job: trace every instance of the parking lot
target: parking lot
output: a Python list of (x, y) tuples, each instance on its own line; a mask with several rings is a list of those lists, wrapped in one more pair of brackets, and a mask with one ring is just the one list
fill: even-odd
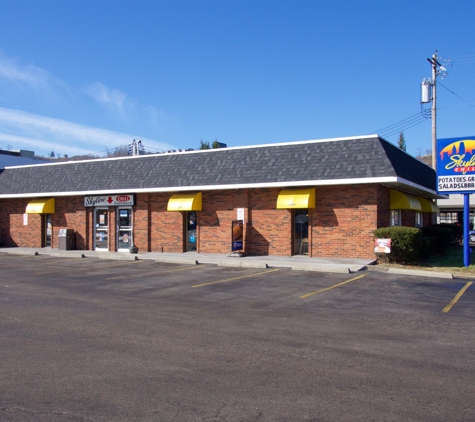
[(407, 421), (475, 421), (474, 391), (475, 309), (475, 287), (469, 279), (434, 279), (366, 271), (351, 274), (293, 271), (283, 268), (248, 268), (160, 263), (150, 260), (113, 260), (11, 255), (0, 253), (1, 276), (0, 291), (0, 421)]

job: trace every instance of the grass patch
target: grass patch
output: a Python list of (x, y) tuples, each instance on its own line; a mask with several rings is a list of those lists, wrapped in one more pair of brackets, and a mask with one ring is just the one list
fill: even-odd
[(442, 256), (431, 256), (426, 262), (412, 265), (386, 264), (380, 264), (377, 266), (386, 267), (411, 268), (420, 270), (437, 271), (456, 273), (464, 275), (471, 275), (475, 276), (475, 248), (471, 247), (470, 262), (470, 266), (466, 267), (464, 266), (463, 251), (463, 247), (453, 247), (448, 249), (446, 254)]

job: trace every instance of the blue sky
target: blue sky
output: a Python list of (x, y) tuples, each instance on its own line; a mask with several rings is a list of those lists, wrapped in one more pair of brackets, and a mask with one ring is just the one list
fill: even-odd
[(437, 126), (439, 138), (475, 135), (475, 34), (474, 29), (475, 1), (384, 1), (215, 0), (125, 1), (42, 1), (0, 0), (0, 149), (29, 149), (41, 154), (97, 154), (140, 139), (148, 151), (199, 147), (200, 140), (225, 142), (229, 147), (270, 143), (357, 136), (377, 133), (396, 144), (400, 130), (404, 131), (408, 152), (413, 156), (431, 149), (431, 120), (421, 119), (420, 82), (432, 72), (427, 60), (437, 49), (439, 57), (452, 59), (447, 78), (439, 79)]

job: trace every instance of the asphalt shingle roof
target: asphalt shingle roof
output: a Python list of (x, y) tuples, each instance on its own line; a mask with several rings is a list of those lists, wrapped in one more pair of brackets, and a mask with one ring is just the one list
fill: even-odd
[(219, 190), (232, 185), (247, 185), (288, 183), (354, 179), (369, 179), (387, 177), (398, 177), (428, 189), (435, 191), (436, 186), (435, 173), (432, 169), (386, 141), (376, 136), (334, 140), (301, 142), (284, 144), (264, 145), (256, 147), (222, 149), (132, 157), (128, 158), (84, 161), (22, 167), (5, 169), (0, 175), (0, 196), (28, 194), (89, 192), (98, 191), (117, 191), (130, 192), (149, 189), (180, 190), (215, 186)]

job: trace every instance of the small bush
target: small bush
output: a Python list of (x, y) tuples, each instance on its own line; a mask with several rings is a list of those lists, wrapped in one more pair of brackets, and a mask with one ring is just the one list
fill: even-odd
[(431, 227), (436, 228), (447, 228), (452, 230), (453, 234), (452, 241), (460, 241), (463, 236), (463, 226), (459, 224), (454, 224), (442, 223), (440, 224), (436, 224)]
[(423, 236), (422, 238), (422, 242), (421, 259), (425, 260), (427, 259), (431, 256), (435, 255), (436, 247), (436, 243), (437, 241), (436, 237), (428, 236)]
[(433, 251), (436, 254), (445, 254), (450, 246), (454, 238), (454, 232), (452, 228), (448, 227), (440, 226), (434, 227), (425, 227), (421, 228), (422, 233), (424, 237), (432, 237), (436, 238), (435, 247)]
[(377, 254), (378, 258), (385, 262), (410, 263), (420, 261), (423, 253), (430, 245), (423, 238), (421, 230), (413, 227), (396, 226), (392, 227), (381, 228), (374, 231), (374, 238), (389, 238), (392, 240), (391, 253), (387, 254)]

